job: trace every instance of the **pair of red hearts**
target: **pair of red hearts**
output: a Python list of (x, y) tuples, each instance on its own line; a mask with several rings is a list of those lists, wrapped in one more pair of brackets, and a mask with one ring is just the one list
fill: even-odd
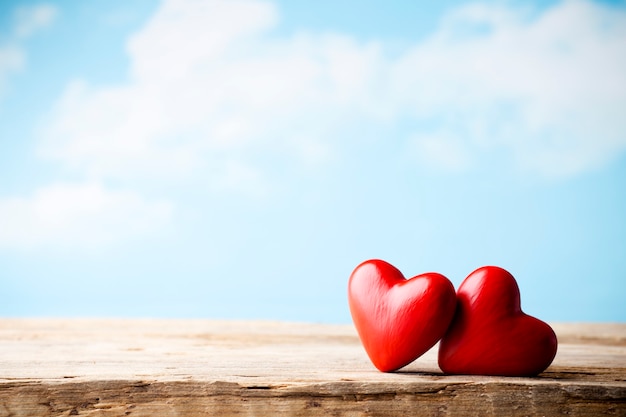
[(359, 265), (350, 276), (348, 288), (349, 305), (356, 329), (367, 353), (373, 363), (380, 371), (389, 372), (399, 369), (412, 362), (440, 341), (438, 363), (443, 372), (450, 374), (494, 375), (507, 376), (534, 376), (545, 370), (556, 356), (557, 338), (551, 327), (544, 322), (521, 312), (519, 287), (511, 274), (502, 268), (491, 266), (479, 268), (467, 277), (456, 292), (451, 282), (443, 275), (436, 273), (426, 273), (407, 279), (393, 265), (381, 260), (369, 260)]

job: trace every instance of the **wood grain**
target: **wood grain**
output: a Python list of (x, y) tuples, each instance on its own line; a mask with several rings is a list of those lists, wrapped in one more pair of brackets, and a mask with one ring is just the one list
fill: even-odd
[(192, 320), (0, 319), (0, 416), (169, 416), (192, 415), (237, 416), (511, 416), (547, 415), (590, 416), (610, 415), (626, 416), (626, 324), (554, 324), (561, 345), (554, 362), (547, 371), (535, 378), (510, 378), (443, 375), (436, 364), (436, 347), (407, 367), (393, 374), (380, 373), (369, 363), (352, 326), (272, 322)]

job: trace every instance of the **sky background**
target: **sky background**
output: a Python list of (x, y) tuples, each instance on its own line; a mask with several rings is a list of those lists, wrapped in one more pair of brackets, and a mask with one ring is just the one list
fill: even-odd
[(484, 265), (501, 265), (518, 279), (524, 311), (547, 321), (626, 321), (626, 2), (601, 1), (422, 2), (408, 1), (192, 1), (50, 1), (0, 1), (0, 316), (102, 316), (235, 318), (350, 323), (346, 288), (349, 275), (360, 262), (376, 257), (394, 264), (408, 277), (432, 270), (446, 275), (457, 287), (470, 272)]

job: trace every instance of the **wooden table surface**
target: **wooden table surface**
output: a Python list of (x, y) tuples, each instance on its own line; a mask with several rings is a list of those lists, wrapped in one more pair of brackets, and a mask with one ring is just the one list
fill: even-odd
[(626, 324), (553, 324), (559, 339), (559, 349), (553, 364), (536, 378), (487, 377), (443, 375), (436, 364), (436, 347), (399, 372), (388, 374), (377, 371), (368, 360), (352, 326), (252, 321), (81, 319), (0, 319), (0, 416), (169, 416), (192, 415), (237, 416), (495, 416), (562, 415), (575, 416), (626, 415)]

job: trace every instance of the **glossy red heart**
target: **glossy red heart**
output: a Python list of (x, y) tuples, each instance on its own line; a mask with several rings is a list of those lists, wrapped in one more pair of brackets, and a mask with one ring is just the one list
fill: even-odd
[(443, 336), (453, 317), (456, 303), (456, 297), (453, 284), (445, 277), (437, 273), (428, 273), (419, 275), (407, 280), (400, 271), (390, 264), (381, 260), (370, 260), (362, 263), (354, 270), (349, 279), (348, 290), (349, 306), (355, 326), (364, 347), (373, 364), (381, 371), (388, 372), (396, 370), (410, 363), (427, 351)]
[(460, 286), (457, 292), (457, 310), (453, 321), (439, 346), (439, 366), (445, 373), (456, 374), (493, 375), (508, 376), (534, 376), (545, 370), (554, 359), (557, 349), (557, 338), (551, 327), (544, 322), (522, 312), (518, 285), (514, 277), (504, 269), (493, 266), (487, 266), (478, 269), (470, 274)]

